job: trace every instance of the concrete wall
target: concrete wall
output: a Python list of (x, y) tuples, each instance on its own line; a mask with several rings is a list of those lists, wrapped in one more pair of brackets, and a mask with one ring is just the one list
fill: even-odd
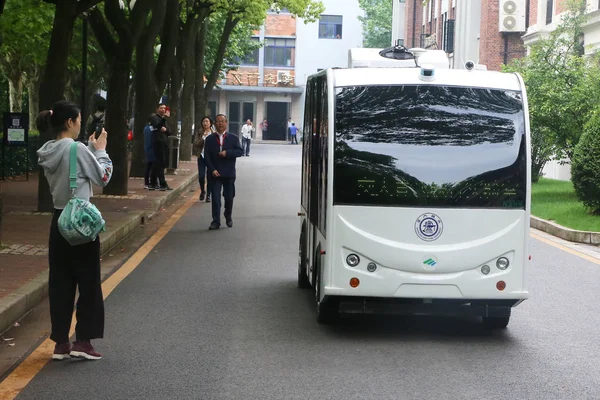
[[(395, 45), (399, 39), (405, 40), (406, 3), (400, 0), (392, 0), (393, 2), (392, 28), (392, 41), (391, 46)], [(406, 46), (407, 44), (403, 44)]]
[(562, 165), (557, 161), (549, 161), (545, 166), (542, 172), (544, 177), (547, 178), (567, 181), (571, 180), (571, 172), (569, 164)]
[[(342, 15), (342, 39), (319, 39), (319, 22), (305, 24), (302, 19), (298, 19), (296, 29), (297, 34), (296, 45), (296, 81), (295, 86), (305, 88), (307, 77), (321, 69), (332, 67), (339, 67), (346, 68), (348, 63), (348, 49), (362, 47), (363, 39), (362, 26), (357, 16), (365, 14), (360, 8), (357, 0), (321, 0), (325, 6), (324, 15)], [(294, 122), (303, 120), (304, 100), (304, 93), (299, 99), (300, 105), (292, 108), (292, 119)]]
[(464, 69), (465, 63), (469, 60), (479, 64), (480, 54), (480, 37), (481, 15), (481, 0), (470, 0), (467, 5), (464, 1), (457, 3), (455, 11), (455, 48), (453, 56), (453, 67), (459, 69)]

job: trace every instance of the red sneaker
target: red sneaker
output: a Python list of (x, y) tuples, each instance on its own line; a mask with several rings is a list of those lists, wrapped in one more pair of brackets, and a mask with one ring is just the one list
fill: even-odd
[(70, 353), (71, 357), (84, 358), (90, 360), (100, 360), (102, 357), (102, 355), (96, 352), (90, 342), (91, 341), (74, 341), (72, 349)]
[(55, 347), (52, 357), (53, 360), (63, 360), (67, 358), (70, 358), (71, 347), (70, 343), (66, 342), (68, 343), (56, 344)]

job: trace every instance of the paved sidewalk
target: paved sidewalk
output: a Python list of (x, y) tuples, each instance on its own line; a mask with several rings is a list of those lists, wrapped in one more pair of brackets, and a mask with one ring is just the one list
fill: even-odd
[[(0, 181), (0, 189), (3, 203), (0, 254), (0, 332), (2, 332), (34, 307), (47, 295), (48, 285), (48, 249), (47, 245), (51, 213), (36, 213), (38, 180), (37, 173), (30, 174), (29, 180)], [(103, 196), (101, 188), (95, 187), (92, 202), (100, 209), (107, 224), (106, 229), (100, 236), (102, 254), (106, 254), (109, 250), (126, 237), (169, 202), (188, 189), (197, 187), (197, 168), (195, 159), (189, 162), (181, 162), (176, 175), (167, 175), (167, 181), (174, 191), (150, 191), (143, 189), (143, 178), (130, 178), (127, 196)]]

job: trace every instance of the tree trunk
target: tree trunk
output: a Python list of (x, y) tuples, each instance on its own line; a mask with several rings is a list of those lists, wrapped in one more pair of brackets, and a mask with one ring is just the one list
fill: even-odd
[[(178, 40), (178, 24), (180, 12), (178, 0), (169, 0), (155, 3), (152, 13), (152, 18), (149, 25), (143, 29), (136, 43), (136, 75), (135, 82), (136, 93), (135, 112), (135, 131), (141, 133), (134, 137), (134, 141), (131, 172), (131, 176), (142, 177), (145, 173), (145, 159), (143, 130), (148, 121), (150, 115), (156, 108), (159, 98), (163, 94), (170, 75), (175, 58), (175, 51)], [(154, 60), (154, 48), (158, 34), (161, 34), (161, 49), (156, 66)], [(177, 131), (177, 120), (172, 116), (168, 122), (175, 135)], [(175, 106), (171, 103), (171, 108)]]
[(149, 79), (153, 72), (153, 65), (150, 61), (154, 54), (143, 51), (138, 46), (136, 65), (136, 71), (135, 88), (136, 98), (134, 110), (134, 131), (138, 134), (134, 136), (132, 162), (130, 176), (135, 177), (143, 177), (145, 173), (145, 162), (144, 139), (143, 131), (149, 120), (150, 115), (154, 112), (158, 103), (160, 95), (156, 91), (155, 85), (149, 84)]
[(196, 76), (195, 72), (196, 68), (195, 63), (196, 63), (195, 40), (197, 33), (196, 31), (197, 23), (195, 19), (189, 19), (184, 27), (183, 40), (184, 46), (183, 50), (184, 82), (181, 100), (181, 112), (182, 127), (180, 149), (180, 160), (185, 161), (190, 161), (192, 154), (192, 138), (194, 121), (200, 124), (200, 119), (194, 119), (194, 104), (195, 82)]
[(111, 63), (108, 84), (106, 118), (106, 130), (108, 133), (108, 138), (107, 151), (113, 162), (114, 171), (111, 179), (108, 185), (104, 188), (103, 193), (113, 195), (128, 195), (128, 180), (127, 139), (126, 111), (127, 109), (127, 91), (122, 89), (128, 87), (133, 47), (122, 44), (120, 44), (114, 58)]
[(204, 95), (205, 85), (204, 81), (205, 75), (205, 62), (206, 44), (208, 28), (208, 18), (204, 18), (200, 23), (200, 28), (197, 33), (195, 44), (195, 78), (194, 103), (195, 120), (200, 121), (206, 114), (207, 102), (204, 102)]
[(9, 88), (10, 110), (12, 112), (18, 113), (22, 112), (23, 94), (23, 77), (21, 73), (17, 73), (9, 77)]
[(27, 80), (27, 84), (29, 100), (29, 113), (30, 129), (35, 127), (35, 122), (37, 117), (39, 113), (39, 94), (40, 80), (38, 67), (35, 67), (35, 71)]
[[(45, 71), (41, 82), (39, 91), (40, 95), (39, 107), (44, 110), (50, 109), (53, 103), (63, 98), (66, 81), (67, 68), (70, 45), (72, 38), (75, 19), (77, 15), (77, 1), (59, 1), (56, 5), (55, 16), (46, 63)], [(39, 168), (38, 193), (38, 211), (43, 212), (49, 212), (53, 210), (53, 202), (48, 183), (44, 176), (42, 167)], [(40, 132), (40, 145), (53, 138), (51, 132)]]
[(182, 65), (179, 59), (174, 64), (172, 68), (171, 79), (171, 83), (169, 88), (168, 95), (170, 100), (171, 108), (171, 115), (169, 123), (171, 124), (173, 131), (177, 130), (177, 121), (179, 121), (181, 110), (182, 81)]

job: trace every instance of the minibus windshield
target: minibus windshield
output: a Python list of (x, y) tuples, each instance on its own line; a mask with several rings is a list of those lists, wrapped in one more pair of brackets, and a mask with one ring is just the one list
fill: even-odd
[(525, 209), (526, 200), (527, 157), (523, 101), (519, 91), (434, 85), (408, 86), (358, 86), (337, 88), (335, 100), (334, 205), (363, 205), (441, 207), (509, 208)]

